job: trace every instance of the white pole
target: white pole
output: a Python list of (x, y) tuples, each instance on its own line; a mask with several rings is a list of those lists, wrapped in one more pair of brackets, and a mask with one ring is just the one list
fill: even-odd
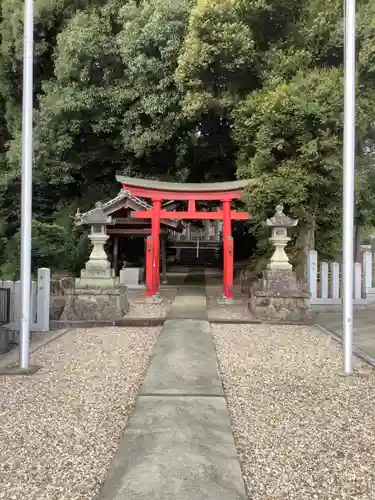
[(31, 240), (32, 218), (32, 164), (33, 146), (32, 142), (33, 126), (33, 21), (34, 14), (33, 9), (33, 0), (25, 0), (24, 9), (24, 42), (23, 65), (23, 98), (22, 121), (22, 157), (21, 198), (21, 306), (20, 329), (20, 344), (19, 363), (21, 369), (26, 370), (29, 368), (29, 350), (30, 316), (31, 270)]
[(353, 372), (353, 288), (354, 266), (353, 258), (354, 220), (354, 183), (355, 161), (355, 122), (356, 116), (355, 103), (356, 69), (355, 39), (356, 35), (356, 0), (345, 0), (345, 56), (344, 66), (345, 70), (344, 95), (344, 149), (343, 154), (344, 158), (343, 173), (343, 319), (344, 371), (348, 375)]

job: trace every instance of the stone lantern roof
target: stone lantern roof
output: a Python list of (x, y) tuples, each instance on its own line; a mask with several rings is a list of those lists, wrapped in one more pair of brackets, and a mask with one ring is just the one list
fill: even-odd
[(78, 225), (96, 225), (94, 224), (103, 225), (113, 225), (114, 223), (112, 217), (105, 214), (103, 210), (103, 205), (100, 201), (95, 204), (95, 208), (83, 214), (80, 213), (79, 208), (75, 215), (75, 223), (78, 227)]
[(286, 228), (293, 227), (297, 226), (298, 222), (298, 219), (296, 220), (291, 219), (291, 218), (284, 214), (283, 210), (284, 208), (282, 204), (280, 204), (276, 207), (276, 211), (274, 215), (274, 216), (269, 219), (268, 218), (266, 223), (268, 227), (274, 228), (279, 227), (284, 227)]

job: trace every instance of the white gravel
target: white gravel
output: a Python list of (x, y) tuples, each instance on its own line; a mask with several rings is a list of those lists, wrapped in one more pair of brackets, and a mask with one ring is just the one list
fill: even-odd
[(31, 377), (0, 377), (0, 499), (9, 500), (95, 500), (133, 406), (160, 328), (112, 328), (80, 329), (73, 330), (35, 352), (31, 357), (31, 363), (43, 365), (43, 369)]
[(219, 368), (228, 399), (228, 405), (238, 452), (250, 500), (337, 500), (346, 499), (375, 500), (375, 418), (374, 414), (375, 394), (375, 370), (357, 359), (356, 364), (359, 374), (355, 377), (342, 377), (342, 348), (330, 338), (312, 327), (264, 325), (213, 325), (212, 329), (218, 355)]

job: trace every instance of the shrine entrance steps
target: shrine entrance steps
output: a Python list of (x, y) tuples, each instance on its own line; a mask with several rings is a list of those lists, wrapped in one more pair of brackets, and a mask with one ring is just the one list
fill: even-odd
[(129, 421), (106, 481), (99, 496), (99, 500), (208, 500), (243, 500), (247, 498), (230, 425), (224, 392), (218, 372), (215, 349), (207, 316), (204, 280), (204, 270), (201, 274), (191, 273), (177, 294), (156, 345), (154, 354), (141, 389), (134, 412)]

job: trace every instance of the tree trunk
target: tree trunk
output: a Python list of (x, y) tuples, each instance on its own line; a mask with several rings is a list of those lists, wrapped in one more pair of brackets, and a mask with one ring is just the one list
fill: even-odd
[(298, 227), (298, 235), (296, 241), (296, 249), (297, 253), (296, 258), (296, 269), (297, 279), (304, 281), (308, 280), (307, 279), (307, 265), (308, 255), (309, 251), (315, 249), (315, 232), (316, 228), (315, 217), (308, 223), (300, 223)]

